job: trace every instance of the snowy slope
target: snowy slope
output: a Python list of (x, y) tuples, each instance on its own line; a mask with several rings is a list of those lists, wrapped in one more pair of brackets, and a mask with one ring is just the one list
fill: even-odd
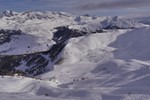
[(115, 49), (106, 45), (108, 45), (112, 42), (116, 40), (117, 36), (122, 34), (128, 32), (128, 30), (122, 30), (116, 31), (114, 30), (110, 32), (100, 33), (90, 35), (86, 35), (82, 37), (77, 38), (73, 38), (69, 40), (67, 45), (64, 49), (64, 51), (62, 55), (62, 59), (64, 64), (70, 64), (80, 62), (96, 62), (109, 59), (113, 57), (112, 51)]
[[(6, 43), (0, 44), (0, 52), (1, 56), (0, 63), (1, 69), (6, 67), (10, 68), (14, 68), (18, 70), (25, 71), (28, 73), (38, 75), (31, 78), (20, 76), (4, 76), (0, 76), (0, 100), (23, 100), (150, 100), (150, 86), (149, 88), (150, 80), (150, 49), (149, 45), (150, 39), (150, 26), (142, 23), (118, 17), (99, 17), (81, 16), (77, 16), (65, 13), (47, 12), (43, 12), (35, 11), (18, 13), (10, 11), (6, 11), (1, 14), (0, 21), (0, 29), (7, 30), (20, 30), (22, 35), (12, 35), (11, 39), (12, 40)], [(3, 37), (4, 31), (0, 37)], [(36, 74), (40, 72), (41, 75)]]
[(127, 30), (118, 30), (110, 31), (106, 33), (99, 33), (71, 39), (69, 40), (68, 44), (64, 50), (61, 61), (58, 63), (62, 65), (54, 65), (54, 71), (37, 76), (44, 79), (50, 79), (49, 75), (50, 76), (54, 76), (60, 83), (59, 88), (68, 89), (72, 90), (72, 92), (75, 97), (71, 97), (68, 93), (67, 98), (74, 98), (78, 100), (86, 99), (87, 100), (145, 100), (150, 100), (150, 90), (149, 86), (150, 82), (150, 57), (149, 59), (150, 48), (148, 45), (150, 38), (149, 34), (150, 28), (139, 28), (141, 29)]
[(149, 60), (150, 59), (148, 54), (150, 53), (150, 49), (148, 45), (150, 41), (150, 36), (149, 31), (150, 33), (150, 28), (139, 28), (141, 29), (127, 30), (112, 30), (105, 33), (99, 33), (90, 35), (86, 35), (82, 37), (70, 39), (67, 45), (64, 50), (63, 54), (62, 55), (62, 59), (64, 64), (69, 63), (69, 64), (79, 62), (96, 62), (109, 59), (115, 59), (113, 58), (126, 60), (131, 59)]
[(9, 100), (11, 95), (12, 96), (13, 96), (12, 100), (19, 100), (17, 99), (26, 100), (37, 100), (41, 98), (44, 100), (52, 99), (53, 100), (106, 100), (119, 100), (149, 100), (150, 98), (149, 83), (149, 72), (150, 74), (149, 68), (148, 70), (149, 65), (145, 65), (140, 62), (135, 60), (131, 62), (127, 62), (120, 60), (113, 60), (115, 61), (104, 62), (100, 64), (96, 64), (90, 63), (84, 64), (60, 65), (55, 66), (55, 71), (51, 72), (38, 76), (41, 79), (35, 79), (23, 77), (12, 77), (4, 76), (4, 78), (0, 78), (1, 82), (0, 86), (1, 90), (0, 95), (2, 95), (2, 99), (0, 100)]

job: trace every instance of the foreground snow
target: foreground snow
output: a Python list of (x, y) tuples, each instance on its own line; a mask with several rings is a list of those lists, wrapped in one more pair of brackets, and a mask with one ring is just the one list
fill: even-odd
[[(1, 100), (9, 100), (11, 97), (11, 100), (41, 100), (39, 99), (46, 100), (50, 99), (53, 100), (111, 100), (125, 100), (149, 100), (150, 98), (150, 90), (149, 85), (150, 75), (150, 71), (147, 65), (141, 65), (140, 66), (141, 62), (135, 61), (128, 63), (118, 60), (101, 64), (95, 64), (91, 63), (83, 64), (59, 65), (55, 66), (55, 68), (54, 72), (49, 72), (40, 76), (37, 77), (42, 79), (36, 79), (21, 77), (14, 77), (4, 76), (4, 78), (0, 78), (1, 83), (0, 86), (1, 90), (0, 91), (0, 95), (2, 96)], [(119, 65), (116, 64), (121, 64)]]

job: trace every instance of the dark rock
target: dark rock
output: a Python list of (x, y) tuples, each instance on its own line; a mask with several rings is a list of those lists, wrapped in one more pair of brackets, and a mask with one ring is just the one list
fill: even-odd
[[(47, 72), (45, 71), (49, 68), (46, 67), (50, 67), (52, 71), (53, 69), (53, 65), (51, 64), (51, 66), (47, 66), (50, 64), (48, 63), (53, 63), (51, 61), (51, 59), (47, 59), (42, 53), (36, 53), (34, 54), (15, 55), (1, 56), (0, 57), (0, 74), (7, 75), (8, 73), (12, 73), (12, 74), (16, 72), (17, 71), (19, 71), (27, 74), (28, 75), (36, 75), (40, 74), (44, 72)], [(22, 67), (20, 66), (25, 66), (23, 67), (27, 70), (24, 70), (18, 67)]]
[(0, 32), (0, 45), (2, 45), (3, 44), (11, 41), (13, 36), (17, 36), (22, 35), (24, 34), (20, 31), (22, 30), (5, 30), (1, 29)]
[(59, 27), (55, 28), (58, 30), (54, 33), (53, 39), (57, 44), (60, 43), (64, 42), (71, 38), (82, 36), (86, 34), (87, 34), (87, 32), (81, 31), (74, 29), (70, 29), (66, 26), (61, 26), (63, 27)]

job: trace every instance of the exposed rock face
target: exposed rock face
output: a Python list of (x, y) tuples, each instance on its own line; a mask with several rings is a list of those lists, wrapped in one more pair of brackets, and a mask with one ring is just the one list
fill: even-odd
[(15, 55), (1, 55), (0, 58), (0, 74), (6, 75), (7, 74), (13, 74), (18, 71), (23, 72), (25, 74), (30, 76), (31, 75), (38, 75), (45, 72), (49, 70), (53, 70), (53, 62), (57, 57), (62, 50), (65, 46), (64, 44), (55, 44), (57, 45), (53, 45), (51, 49), (48, 51), (35, 53), (31, 54)]
[(73, 38), (83, 36), (89, 33), (90, 34), (98, 33), (102, 33), (104, 31), (102, 29), (96, 30), (92, 32), (88, 33), (90, 32), (84, 31), (80, 31), (76, 29), (70, 29), (66, 26), (61, 26), (63, 27), (58, 27), (56, 28), (57, 30), (54, 34), (53, 40), (57, 43), (62, 43), (71, 38)]
[(0, 74), (12, 74), (16, 72), (18, 70), (27, 74), (28, 75), (36, 75), (41, 74), (41, 73), (46, 71), (47, 68), (47, 70), (50, 69), (52, 70), (53, 69), (51, 60), (46, 57), (45, 56), (45, 55), (41, 53), (37, 53), (35, 54), (29, 54), (25, 55), (27, 54), (21, 55), (14, 55), (4, 56), (0, 56)]
[(16, 36), (24, 34), (20, 31), (22, 30), (5, 30), (1, 29), (0, 32), (0, 45), (7, 42), (10, 42), (12, 37), (15, 36), (13, 37), (16, 38), (18, 37), (15, 37)]
[(63, 43), (64, 42), (70, 38), (82, 36), (86, 34), (87, 34), (87, 32), (81, 31), (79, 31), (75, 29), (69, 29), (68, 27), (64, 26), (60, 27), (55, 28), (58, 30), (54, 33), (54, 35), (53, 40), (57, 43)]

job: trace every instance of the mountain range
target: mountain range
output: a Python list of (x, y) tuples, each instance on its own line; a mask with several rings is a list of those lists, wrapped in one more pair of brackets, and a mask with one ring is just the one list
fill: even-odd
[[(15, 95), (15, 100), (21, 96), (21, 93), (25, 93), (23, 97), (27, 95), (32, 98), (37, 98), (37, 96), (45, 95), (43, 100), (49, 100), (49, 98), (59, 100), (99, 100), (109, 100), (108, 98), (112, 97), (112, 100), (125, 100), (134, 99), (140, 100), (145, 98), (150, 99), (149, 83), (150, 51), (149, 43), (150, 41), (150, 25), (149, 21), (150, 17), (128, 17), (118, 16), (112, 17), (83, 15), (79, 16), (62, 12), (36, 11), (16, 12), (7, 10), (1, 13), (0, 16), (0, 74), (2, 75), (0, 87), (2, 88), (0, 95), (8, 95), (2, 93), (19, 93), (20, 96)], [(18, 86), (12, 88), (12, 84), (18, 84)], [(21, 74), (21, 78), (16, 77)], [(7, 83), (8, 88), (4, 87)], [(22, 100), (30, 100), (25, 98)], [(3, 100), (9, 99), (7, 98)]]

